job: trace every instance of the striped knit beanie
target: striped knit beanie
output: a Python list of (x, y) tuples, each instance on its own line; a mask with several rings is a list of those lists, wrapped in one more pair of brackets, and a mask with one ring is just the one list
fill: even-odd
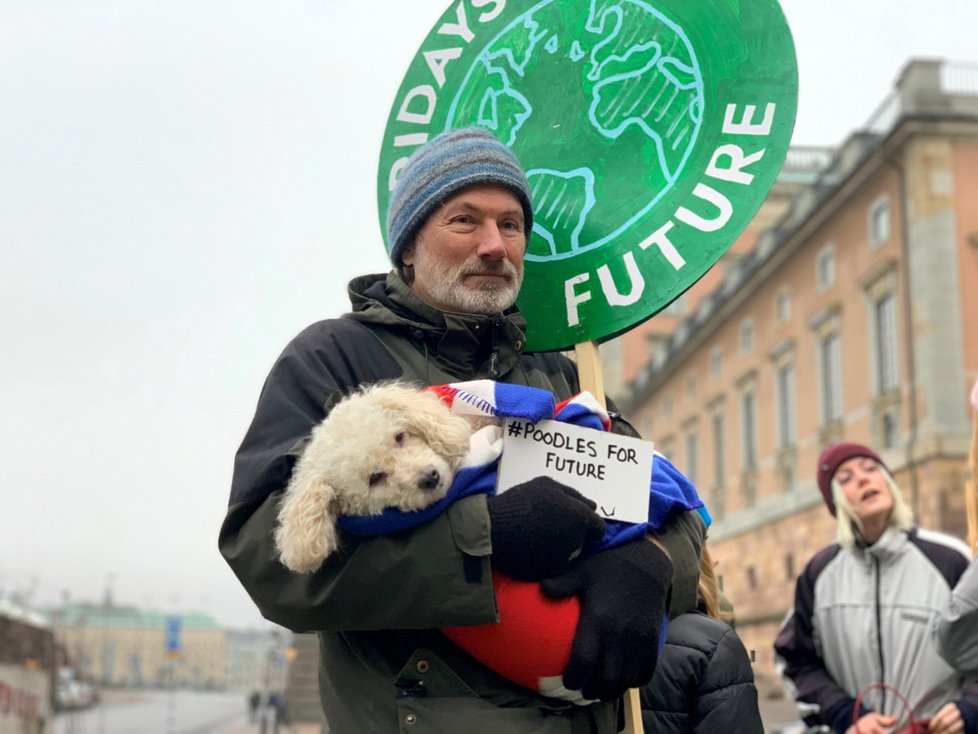
[(481, 184), (494, 184), (508, 188), (522, 203), (527, 237), (532, 228), (532, 211), (529, 184), (519, 162), (509, 148), (482, 127), (471, 127), (443, 132), (415, 151), (402, 171), (391, 195), (387, 216), (387, 247), (393, 265), (400, 266), (403, 252), (411, 244), (418, 232), (435, 209), (451, 196), (468, 187)]

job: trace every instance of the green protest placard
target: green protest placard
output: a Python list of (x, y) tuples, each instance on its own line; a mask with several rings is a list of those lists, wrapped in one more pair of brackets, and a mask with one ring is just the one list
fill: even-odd
[(797, 72), (792, 38), (776, 0), (663, 0), (652, 3), (633, 0), (456, 0), (435, 24), (411, 62), (392, 105), (381, 149), (378, 176), (378, 200), (382, 233), (391, 189), (412, 150), (444, 130), (480, 124), (510, 146), (525, 168), (533, 195), (534, 225), (525, 256), (526, 279), (518, 303), (529, 321), (528, 349), (564, 349), (583, 342), (605, 340), (656, 314), (698, 280), (720, 257), (750, 221), (772, 185), (788, 149), (797, 103)]

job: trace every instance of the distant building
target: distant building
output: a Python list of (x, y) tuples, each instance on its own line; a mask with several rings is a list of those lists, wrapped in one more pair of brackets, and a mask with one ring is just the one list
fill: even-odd
[(225, 689), (247, 692), (256, 691), (263, 693), (284, 690), (287, 686), (289, 663), (289, 653), (292, 636), (290, 632), (278, 629), (270, 630), (227, 631), (227, 666), (225, 680)]
[(795, 579), (811, 556), (834, 538), (834, 524), (813, 481), (817, 456), (825, 445), (844, 439), (866, 443), (880, 451), (912, 506), (921, 525), (966, 537), (964, 486), (971, 428), (967, 396), (978, 370), (978, 67), (927, 60), (910, 61), (872, 120), (827, 157), (819, 153), (797, 172), (786, 166), (766, 208), (727, 258), (684, 296), (673, 314), (659, 315), (602, 350), (609, 389), (638, 428), (696, 482), (715, 519), (709, 537), (724, 590), (735, 606), (738, 632), (757, 657), (757, 674), (774, 676), (772, 644), (778, 626), (791, 605)]
[[(823, 176), (835, 153), (834, 148), (793, 145), (789, 150), (779, 175), (752, 221), (716, 264), (699, 281), (661, 312), (618, 338), (601, 345), (600, 351), (606, 392), (617, 399), (626, 399), (634, 380), (653, 363), (664, 360), (670, 337), (682, 324), (685, 331), (689, 326), (684, 324), (690, 315), (698, 312), (702, 300), (709, 299), (727, 281), (743, 259), (755, 248), (760, 237), (780, 220), (790, 210), (795, 198)], [(651, 435), (647, 424), (642, 431), (643, 435)]]
[(62, 660), (49, 625), (44, 618), (27, 610), (23, 605), (0, 596), (0, 732), (35, 732), (46, 731), (54, 710), (56, 667)]
[[(227, 633), (208, 615), (193, 612), (173, 613), (140, 610), (134, 607), (109, 604), (73, 603), (48, 611), (58, 640), (64, 647), (76, 670), (85, 678), (103, 685), (136, 687), (174, 685), (201, 688), (225, 688), (227, 672)], [(179, 618), (179, 631), (174, 650), (168, 650), (166, 632), (167, 620), (174, 617)]]

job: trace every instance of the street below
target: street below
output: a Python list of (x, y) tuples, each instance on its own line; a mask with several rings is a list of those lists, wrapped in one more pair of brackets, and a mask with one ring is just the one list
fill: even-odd
[(54, 734), (228, 734), (245, 726), (247, 719), (245, 696), (241, 693), (205, 692), (186, 690), (107, 690), (102, 692), (101, 702), (88, 710), (61, 713), (56, 716)]

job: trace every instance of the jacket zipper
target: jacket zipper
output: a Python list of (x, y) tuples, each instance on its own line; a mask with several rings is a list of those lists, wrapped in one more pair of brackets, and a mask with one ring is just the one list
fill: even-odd
[(492, 321), (491, 344), (492, 350), (490, 356), (488, 368), (489, 375), (492, 379), (498, 377), (498, 333), (500, 322), (496, 320)]
[[(885, 685), (885, 664), (883, 646), (883, 638), (881, 628), (881, 606), (880, 602), (881, 588), (881, 578), (878, 558), (873, 557), (875, 576), (875, 611), (877, 640), (880, 670), (879, 682)], [(880, 712), (886, 711), (886, 688), (880, 688), (881, 703)]]

